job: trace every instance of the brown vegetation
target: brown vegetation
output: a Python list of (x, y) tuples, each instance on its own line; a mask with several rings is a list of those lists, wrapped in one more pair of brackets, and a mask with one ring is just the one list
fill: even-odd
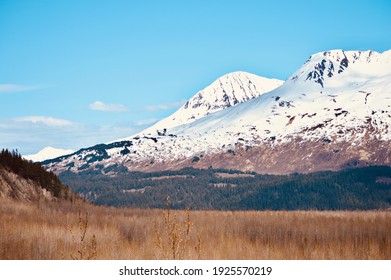
[(37, 204), (0, 199), (0, 259), (154, 259), (158, 258), (215, 259), (391, 259), (391, 212), (383, 211), (359, 212), (279, 211), (246, 212), (218, 211), (181, 211), (99, 207), (86, 204), (77, 204), (69, 202), (44, 202)]
[(255, 177), (255, 175), (254, 174), (240, 173), (228, 173), (218, 172), (216, 173), (215, 173), (217, 178), (238, 178)]
[(175, 260), (192, 258), (193, 254), (192, 249), (194, 249), (197, 254), (197, 259), (201, 259), (201, 242), (200, 235), (197, 233), (197, 242), (194, 247), (191, 245), (192, 241), (192, 233), (193, 225), (190, 220), (190, 211), (186, 210), (185, 218), (181, 223), (176, 213), (172, 213), (170, 206), (170, 199), (168, 195), (166, 199), (166, 210), (163, 214), (163, 225), (158, 226), (156, 222), (154, 223), (155, 237), (155, 244), (157, 251), (156, 255), (158, 259), (171, 259)]

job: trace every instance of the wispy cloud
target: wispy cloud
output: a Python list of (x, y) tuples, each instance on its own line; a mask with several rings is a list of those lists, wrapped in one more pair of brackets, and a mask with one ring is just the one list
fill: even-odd
[(27, 122), (35, 124), (42, 124), (51, 127), (61, 127), (72, 126), (73, 124), (71, 121), (67, 120), (50, 117), (40, 116), (25, 116), (27, 117), (23, 117), (15, 119), (15, 121), (20, 122)]
[(7, 93), (18, 92), (34, 90), (40, 88), (40, 86), (32, 86), (13, 84), (0, 84), (0, 93)]
[(151, 111), (156, 111), (172, 109), (176, 109), (183, 105), (186, 102), (182, 100), (178, 102), (176, 102), (168, 103), (156, 105), (149, 105), (145, 107), (146, 110)]
[(123, 112), (127, 111), (127, 107), (125, 105), (119, 104), (110, 104), (104, 103), (100, 101), (95, 101), (89, 105), (89, 108), (92, 110), (102, 111), (109, 112)]

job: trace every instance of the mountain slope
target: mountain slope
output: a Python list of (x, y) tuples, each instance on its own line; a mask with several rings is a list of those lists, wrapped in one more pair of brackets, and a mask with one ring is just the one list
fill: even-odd
[(15, 152), (10, 152), (7, 150), (2, 150), (0, 153), (0, 198), (9, 198), (20, 201), (28, 201), (32, 202), (41, 201), (50, 201), (62, 199), (73, 200), (80, 199), (77, 195), (66, 186), (61, 183), (57, 176), (44, 170), (40, 164), (34, 163), (23, 159), (20, 155)]
[(315, 54), (281, 86), (258, 97), (203, 117), (192, 122), (183, 124), (155, 133), (151, 130), (121, 142), (84, 149), (74, 155), (47, 162), (47, 168), (57, 172), (68, 170), (76, 172), (87, 169), (100, 169), (104, 173), (117, 172), (123, 170), (152, 170), (179, 169), (185, 166), (227, 168), (272, 173), (309, 172), (319, 170), (336, 170), (352, 166), (391, 164), (391, 150), (389, 129), (391, 124), (391, 51), (382, 53), (354, 51), (333, 50)]
[(276, 79), (270, 79), (243, 72), (233, 72), (219, 78), (210, 85), (197, 93), (172, 115), (160, 121), (156, 124), (141, 133), (141, 134), (154, 133), (159, 130), (169, 129), (181, 125), (193, 122), (208, 115), (242, 103), (259, 96), (264, 93), (272, 90), (280, 86), (284, 82)]

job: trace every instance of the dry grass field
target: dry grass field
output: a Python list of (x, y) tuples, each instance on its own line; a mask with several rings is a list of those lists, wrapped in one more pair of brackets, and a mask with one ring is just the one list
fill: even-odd
[(0, 203), (0, 259), (225, 259), (391, 259), (391, 212), (381, 211), (362, 212), (274, 211), (221, 212), (215, 211), (180, 211), (98, 207), (86, 204), (56, 203), (27, 204), (3, 199)]

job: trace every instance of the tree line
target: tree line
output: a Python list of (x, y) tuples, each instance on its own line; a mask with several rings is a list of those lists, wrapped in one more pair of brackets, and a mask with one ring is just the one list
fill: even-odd
[(87, 171), (76, 174), (69, 171), (62, 173), (59, 177), (69, 186), (89, 200), (97, 204), (124, 207), (165, 208), (165, 197), (170, 196), (172, 203), (171, 208), (178, 209), (242, 210), (362, 210), (391, 208), (391, 168), (386, 166), (375, 166), (362, 168), (351, 169), (335, 172), (328, 171), (305, 174), (275, 175), (253, 174), (247, 177), (242, 176), (221, 178), (217, 173), (243, 174), (243, 172), (230, 170), (199, 169), (187, 168), (176, 171), (168, 171), (148, 173), (136, 172), (130, 172), (110, 177), (102, 174), (98, 171)]

